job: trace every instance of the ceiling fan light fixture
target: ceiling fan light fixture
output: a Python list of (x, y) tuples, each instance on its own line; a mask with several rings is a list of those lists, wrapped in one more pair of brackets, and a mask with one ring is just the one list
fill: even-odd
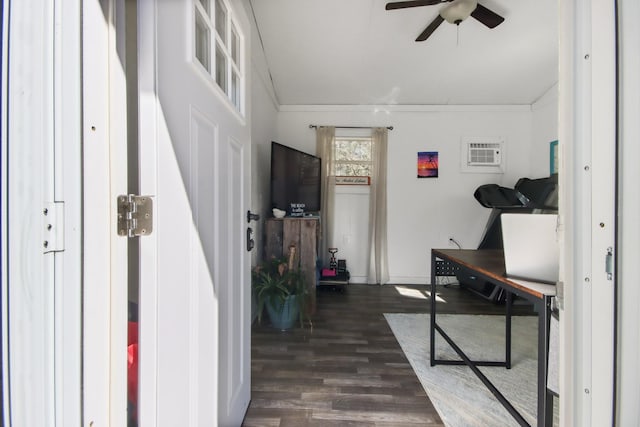
[(471, 13), (476, 9), (477, 5), (477, 0), (458, 0), (454, 1), (445, 7), (440, 11), (440, 15), (448, 22), (454, 24), (458, 24), (470, 16)]

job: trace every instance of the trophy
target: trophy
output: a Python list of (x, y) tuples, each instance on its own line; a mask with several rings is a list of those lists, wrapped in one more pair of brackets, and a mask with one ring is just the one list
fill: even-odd
[(329, 266), (330, 269), (335, 271), (337, 268), (337, 262), (335, 256), (335, 255), (338, 251), (338, 249), (336, 248), (328, 248), (328, 251), (331, 255)]

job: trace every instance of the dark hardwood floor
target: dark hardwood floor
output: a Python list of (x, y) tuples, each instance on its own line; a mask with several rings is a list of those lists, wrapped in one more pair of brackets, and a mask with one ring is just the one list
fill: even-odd
[[(252, 381), (251, 402), (242, 426), (394, 426), (443, 426), (442, 421), (428, 398), (384, 318), (383, 313), (423, 313), (429, 311), (428, 286), (394, 285), (379, 286), (349, 284), (344, 291), (329, 287), (318, 289), (317, 311), (313, 318), (313, 326), (284, 332), (271, 328), (264, 319), (262, 325), (254, 325), (252, 333)], [(454, 285), (437, 289), (444, 302), (438, 312), (446, 313), (503, 314), (504, 307), (477, 297), (466, 290)], [(531, 306), (516, 306), (513, 314), (532, 314)]]

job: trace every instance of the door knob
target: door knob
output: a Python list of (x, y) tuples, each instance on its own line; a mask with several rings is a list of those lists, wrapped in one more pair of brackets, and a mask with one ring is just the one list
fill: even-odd
[(260, 219), (260, 215), (259, 214), (255, 214), (248, 210), (247, 213), (247, 222), (253, 221), (251, 220), (257, 221)]

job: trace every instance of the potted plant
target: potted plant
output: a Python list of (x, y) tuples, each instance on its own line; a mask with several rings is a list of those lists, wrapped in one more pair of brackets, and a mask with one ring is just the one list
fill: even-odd
[(308, 288), (302, 271), (296, 267), (295, 258), (295, 246), (291, 246), (288, 258), (273, 258), (261, 263), (252, 270), (252, 285), (254, 293), (256, 299), (258, 322), (261, 323), (263, 311), (266, 309), (272, 325), (279, 329), (290, 329), (298, 319), (301, 328), (307, 315), (308, 297)]

